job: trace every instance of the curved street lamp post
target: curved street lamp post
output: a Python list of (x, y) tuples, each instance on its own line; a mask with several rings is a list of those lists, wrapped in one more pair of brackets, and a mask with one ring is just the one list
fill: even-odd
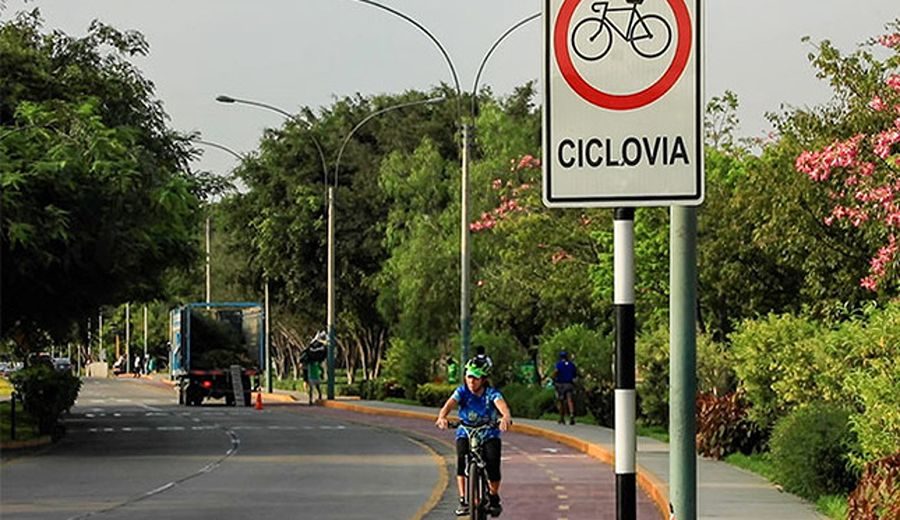
[[(272, 393), (273, 389), (271, 357), (270, 327), (269, 283), (267, 275), (264, 290), (264, 298), (265, 328), (264, 343), (265, 355), (266, 389), (268, 393)], [(210, 270), (210, 218), (207, 216), (206, 223), (206, 303), (210, 302), (211, 293)], [(192, 142), (221, 150), (233, 156), (240, 161), (244, 161), (245, 157), (227, 146), (218, 143), (200, 139), (192, 139)]]
[[(477, 107), (477, 89), (485, 65), (500, 43), (519, 28), (527, 23), (540, 17), (542, 13), (536, 13), (521, 20), (505, 31), (492, 45), (481, 61), (471, 94), (472, 104), (469, 121), (464, 120), (461, 108), (463, 94), (456, 69), (449, 55), (441, 43), (424, 25), (402, 12), (373, 0), (355, 0), (361, 3), (383, 10), (406, 21), (428, 37), (441, 53), (450, 70), (457, 94), (457, 116), (461, 125), (462, 150), (461, 155), (461, 233), (460, 256), (461, 273), (460, 296), (460, 335), (461, 341), (460, 366), (464, 366), (469, 357), (471, 338), (470, 291), (470, 242), (469, 219), (469, 160), (471, 152), (471, 132), (470, 125), (474, 125)], [(464, 378), (464, 370), (459, 373)]]
[[(327, 361), (327, 398), (333, 400), (335, 395), (334, 382), (335, 318), (335, 276), (334, 257), (335, 251), (334, 192), (338, 185), (340, 164), (345, 149), (354, 134), (369, 121), (377, 116), (393, 110), (426, 104), (441, 102), (446, 98), (431, 98), (389, 106), (376, 111), (370, 114), (354, 126), (344, 139), (335, 160), (333, 185), (327, 188), (327, 228), (328, 232), (327, 245), (327, 332), (328, 338)], [(229, 96), (219, 95), (216, 100), (225, 103), (234, 103), (250, 105), (274, 111), (291, 120), (300, 121), (310, 128), (309, 123), (275, 106), (255, 101), (235, 98)], [(327, 185), (327, 168), (322, 147), (316, 138), (310, 133), (319, 153), (323, 168), (324, 178)]]

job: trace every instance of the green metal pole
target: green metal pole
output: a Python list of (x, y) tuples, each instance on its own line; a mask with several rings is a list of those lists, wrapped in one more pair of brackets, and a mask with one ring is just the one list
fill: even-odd
[(670, 418), (669, 493), (674, 516), (678, 520), (695, 520), (697, 516), (696, 500), (697, 492), (696, 482), (697, 478), (695, 437), (696, 433), (696, 348), (697, 208), (672, 206), (671, 210), (670, 233), (670, 400), (669, 411)]

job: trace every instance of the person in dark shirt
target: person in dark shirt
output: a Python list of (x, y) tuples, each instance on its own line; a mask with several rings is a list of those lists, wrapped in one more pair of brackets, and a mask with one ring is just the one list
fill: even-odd
[(560, 414), (559, 424), (565, 424), (566, 414), (566, 408), (569, 413), (569, 425), (575, 425), (574, 394), (575, 387), (574, 383), (577, 378), (577, 368), (575, 364), (569, 360), (567, 352), (564, 351), (559, 353), (559, 359), (551, 376), (556, 390), (558, 406)]

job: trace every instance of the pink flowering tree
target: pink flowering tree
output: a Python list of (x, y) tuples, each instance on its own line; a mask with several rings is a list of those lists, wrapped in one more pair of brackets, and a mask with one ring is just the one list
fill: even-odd
[(826, 189), (831, 211), (821, 217), (824, 225), (846, 229), (856, 229), (877, 240), (878, 244), (868, 261), (868, 272), (858, 283), (868, 291), (877, 291), (893, 284), (897, 270), (898, 248), (897, 238), (900, 231), (900, 93), (900, 24), (889, 24), (887, 33), (868, 42), (865, 48), (849, 56), (843, 56), (827, 42), (821, 44), (813, 62), (820, 71), (820, 76), (828, 78), (836, 91), (836, 135), (805, 150), (796, 158), (795, 169)]

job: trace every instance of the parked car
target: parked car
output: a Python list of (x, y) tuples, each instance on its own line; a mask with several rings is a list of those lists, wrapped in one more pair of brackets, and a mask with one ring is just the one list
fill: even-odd
[(55, 370), (62, 372), (71, 372), (73, 368), (72, 364), (70, 359), (66, 357), (62, 357), (58, 358), (53, 358), (53, 366)]

